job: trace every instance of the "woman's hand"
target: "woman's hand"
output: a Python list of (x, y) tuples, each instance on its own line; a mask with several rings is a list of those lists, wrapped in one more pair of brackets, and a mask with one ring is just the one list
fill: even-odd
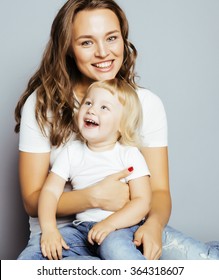
[(124, 207), (125, 204), (130, 200), (129, 195), (129, 188), (127, 184), (120, 181), (121, 179), (126, 177), (130, 175), (131, 172), (127, 169), (126, 169), (122, 171), (108, 176), (106, 178), (99, 182), (94, 186), (90, 188), (91, 193), (90, 191), (91, 198), (93, 202), (94, 207), (103, 209), (104, 210), (112, 211), (116, 211)]
[(67, 250), (69, 249), (69, 247), (64, 240), (58, 229), (57, 228), (43, 233), (42, 232), (41, 241), (41, 249), (43, 256), (48, 258), (50, 260), (57, 260), (62, 259), (62, 248), (63, 248)]
[(143, 255), (149, 260), (156, 260), (160, 258), (162, 251), (162, 232), (163, 230), (161, 226), (157, 224), (153, 223), (153, 224), (146, 220), (145, 224), (144, 224), (138, 228), (134, 235), (134, 242), (137, 247), (141, 245), (143, 245)]

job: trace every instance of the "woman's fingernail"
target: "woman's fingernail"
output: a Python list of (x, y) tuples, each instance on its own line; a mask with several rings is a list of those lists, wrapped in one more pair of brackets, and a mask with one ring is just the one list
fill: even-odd
[(130, 172), (131, 172), (135, 169), (133, 167), (129, 167), (128, 170)]

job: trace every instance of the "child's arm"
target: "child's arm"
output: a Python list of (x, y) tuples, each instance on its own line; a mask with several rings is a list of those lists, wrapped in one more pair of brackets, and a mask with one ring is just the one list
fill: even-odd
[(62, 255), (62, 247), (66, 249), (69, 248), (63, 239), (56, 226), (56, 214), (57, 204), (60, 197), (63, 191), (66, 182), (64, 179), (52, 172), (48, 176), (45, 182), (39, 197), (38, 214), (40, 224), (42, 233), (41, 240), (41, 248), (43, 256), (49, 259), (61, 259)]
[(94, 244), (94, 241), (101, 245), (102, 242), (109, 233), (118, 229), (129, 227), (134, 225), (138, 223), (146, 216), (150, 209), (151, 199), (151, 189), (149, 181), (149, 176), (144, 176), (129, 181), (130, 191), (131, 200), (120, 210), (114, 213), (102, 221), (94, 225), (92, 229), (88, 232), (88, 241), (92, 244)]

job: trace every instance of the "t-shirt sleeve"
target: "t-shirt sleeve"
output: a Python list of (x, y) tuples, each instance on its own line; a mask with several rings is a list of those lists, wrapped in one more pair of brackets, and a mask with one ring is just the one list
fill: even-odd
[(60, 153), (57, 157), (51, 169), (51, 171), (61, 177), (66, 181), (68, 181), (70, 176), (70, 168), (69, 151), (69, 147), (65, 147)]
[(168, 145), (168, 132), (166, 112), (165, 111), (164, 106), (161, 100), (158, 96), (147, 90), (141, 88), (139, 95), (140, 100), (142, 105), (143, 117), (143, 124), (141, 133), (143, 145), (145, 147), (164, 147)]
[(38, 124), (35, 116), (35, 112), (36, 96), (35, 92), (29, 96), (24, 105), (22, 109), (21, 120), (20, 130), (19, 137), (19, 150), (21, 151), (35, 153), (41, 153), (50, 152), (51, 148), (49, 138), (44, 135), (43, 134)]
[(150, 176), (150, 173), (146, 162), (143, 156), (139, 150), (135, 147), (131, 147), (126, 153), (126, 166), (131, 167), (131, 165), (134, 169), (132, 173), (127, 177), (126, 178), (127, 181), (138, 178), (144, 176)]

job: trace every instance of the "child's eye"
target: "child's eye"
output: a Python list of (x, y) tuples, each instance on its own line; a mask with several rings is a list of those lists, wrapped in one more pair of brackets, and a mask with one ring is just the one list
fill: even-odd
[(85, 101), (84, 104), (88, 106), (92, 105), (91, 104), (91, 102), (89, 101)]
[(110, 109), (106, 106), (104, 105), (100, 107), (102, 108), (101, 109), (105, 110), (109, 110)]

